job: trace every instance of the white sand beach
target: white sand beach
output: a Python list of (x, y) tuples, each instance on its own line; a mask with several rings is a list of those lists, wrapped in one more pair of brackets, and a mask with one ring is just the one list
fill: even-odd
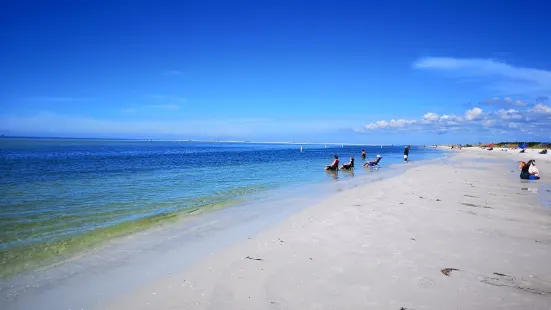
[[(400, 176), (351, 188), (346, 188), (330, 198), (290, 217), (282, 223), (211, 255), (185, 270), (176, 271), (105, 304), (100, 309), (391, 309), (551, 309), (551, 206), (547, 200), (551, 192), (551, 156), (465, 148), (445, 162), (429, 164), (412, 168)], [(535, 157), (543, 179), (529, 182), (519, 180), (518, 161)]]

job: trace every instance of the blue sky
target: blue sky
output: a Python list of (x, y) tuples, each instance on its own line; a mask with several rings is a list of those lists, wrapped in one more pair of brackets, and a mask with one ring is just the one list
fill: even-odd
[(395, 1), (391, 3), (362, 1), (283, 1), (4, 1), (0, 3), (0, 105), (0, 130), (9, 135), (140, 138), (192, 138), (355, 142), (366, 143), (460, 143), (503, 140), (551, 140), (551, 44), (548, 39), (551, 27), (542, 2), (508, 1), (495, 5), (488, 1)]

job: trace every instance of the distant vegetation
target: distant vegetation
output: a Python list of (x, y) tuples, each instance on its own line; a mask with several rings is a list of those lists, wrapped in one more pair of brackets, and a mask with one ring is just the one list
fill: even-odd
[(548, 148), (550, 144), (543, 142), (500, 142), (495, 144), (495, 146), (500, 147), (516, 148), (517, 147), (522, 144), (526, 144), (528, 149), (529, 148)]
[(480, 142), (476, 144), (464, 144), (461, 146), (466, 147), (487, 147), (491, 145), (494, 147), (509, 148), (517, 148), (522, 144), (526, 144), (527, 148), (543, 149), (547, 149), (551, 147), (551, 143), (547, 142), (536, 142), (532, 141), (534, 142), (510, 142), (488, 143), (482, 143)]

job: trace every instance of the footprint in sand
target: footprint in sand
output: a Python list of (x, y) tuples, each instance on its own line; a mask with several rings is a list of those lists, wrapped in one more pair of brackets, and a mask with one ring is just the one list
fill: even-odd
[(422, 289), (430, 289), (434, 288), (435, 285), (435, 281), (431, 278), (426, 277), (422, 277), (418, 279), (417, 280), (417, 286)]
[(496, 272), (490, 276), (483, 276), (481, 282), (487, 284), (494, 286), (501, 287), (507, 287), (523, 291), (530, 293), (541, 295), (551, 295), (551, 283), (546, 282), (540, 280), (535, 277), (530, 276), (525, 278), (523, 277), (515, 277), (501, 273)]

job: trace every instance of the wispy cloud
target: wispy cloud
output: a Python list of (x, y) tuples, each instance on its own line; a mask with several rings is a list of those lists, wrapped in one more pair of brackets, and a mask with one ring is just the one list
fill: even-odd
[(185, 75), (185, 72), (178, 70), (167, 70), (162, 74), (170, 76), (178, 76)]
[(180, 106), (176, 104), (151, 104), (153, 105), (149, 105), (146, 107), (157, 109), (167, 110), (171, 111), (180, 109)]
[(41, 96), (38, 96), (34, 97), (29, 97), (21, 98), (26, 101), (48, 102), (79, 102), (92, 100), (90, 98), (74, 97), (61, 97)]
[(148, 113), (152, 112), (152, 110), (165, 111), (173, 111), (182, 109), (182, 104), (188, 100), (181, 96), (176, 95), (154, 94), (144, 95), (145, 99), (143, 103), (138, 105), (132, 106), (128, 106), (117, 111), (127, 114), (134, 114), (143, 112)]
[(501, 92), (515, 94), (523, 94), (546, 93), (551, 92), (551, 71), (538, 69), (514, 66), (506, 63), (491, 59), (481, 59), (475, 58), (471, 59), (467, 59), (444, 57), (427, 57), (419, 59), (412, 64), (414, 68), (422, 70), (431, 70), (450, 73), (458, 77), (465, 78), (483, 79), (492, 85)]
[(180, 102), (184, 102), (188, 100), (184, 97), (176, 95), (171, 95), (155, 94), (151, 94), (147, 96), (149, 97), (149, 98), (156, 101), (163, 101)]
[(55, 113), (41, 113), (33, 115), (0, 115), (0, 122), (5, 130), (9, 130), (16, 134), (58, 134), (71, 135), (76, 134), (94, 136), (100, 135), (119, 136), (135, 135), (142, 136), (152, 136), (173, 135), (185, 138), (192, 136), (232, 136), (245, 138), (263, 135), (271, 135), (276, 136), (325, 132), (336, 132), (341, 128), (345, 128), (345, 122), (337, 122), (328, 119), (314, 120), (305, 120), (300, 118), (292, 119), (280, 119), (261, 117), (213, 118), (206, 117), (202, 118), (191, 118), (187, 117), (171, 118), (149, 117), (145, 119), (131, 119), (115, 120), (75, 115), (66, 115)]
[(138, 112), (138, 109), (134, 108), (125, 108), (121, 109), (121, 112), (127, 114), (134, 114)]
[(480, 102), (481, 105), (485, 105), (499, 107), (523, 107), (529, 105), (527, 104), (529, 103), (524, 100), (518, 99), (514, 99), (510, 97), (493, 97)]

